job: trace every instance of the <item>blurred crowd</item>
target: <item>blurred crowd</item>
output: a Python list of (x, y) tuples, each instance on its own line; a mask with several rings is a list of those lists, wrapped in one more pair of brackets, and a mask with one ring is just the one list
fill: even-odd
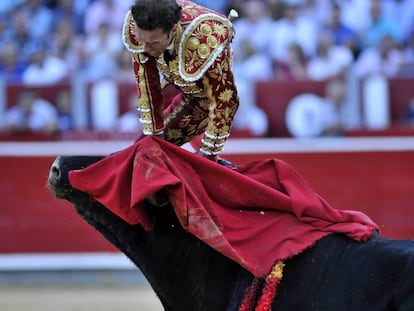
[[(398, 76), (414, 76), (414, 1), (407, 0), (246, 0), (238, 1), (242, 17), (234, 22), (237, 34), (234, 41), (235, 61), (241, 71), (256, 78), (266, 79), (270, 78), (298, 80), (302, 79), (325, 80), (341, 75), (345, 71), (351, 68), (359, 78), (375, 74), (381, 74), (390, 78)], [(261, 68), (257, 72), (251, 68)]]
[(117, 0), (13, 0), (11, 1), (2, 1), (0, 5), (0, 72), (8, 83), (22, 83), (26, 85), (37, 85), (54, 84), (67, 80), (75, 74), (83, 74), (86, 80), (91, 81), (107, 77), (132, 80), (134, 77), (131, 71), (130, 56), (122, 47), (121, 30), (125, 14), (132, 1)]
[[(378, 74), (387, 78), (400, 77), (414, 77), (414, 1), (410, 0), (213, 0), (195, 0), (200, 4), (227, 15), (232, 7), (238, 11), (240, 17), (233, 21), (236, 33), (233, 43), (235, 76), (240, 86), (242, 103), (239, 123), (243, 123), (244, 109), (250, 117), (257, 115), (257, 126), (252, 130), (259, 134), (266, 132), (265, 117), (254, 104), (252, 86), (256, 81), (269, 79), (292, 80), (310, 80), (323, 81), (341, 78), (350, 70), (358, 79)], [(53, 84), (68, 81), (75, 75), (81, 75), (87, 81), (98, 81), (104, 79), (112, 79), (119, 82), (134, 82), (135, 78), (132, 69), (129, 51), (123, 48), (121, 30), (125, 15), (133, 0), (1, 0), (0, 5), (0, 75), (6, 83), (32, 86)]]

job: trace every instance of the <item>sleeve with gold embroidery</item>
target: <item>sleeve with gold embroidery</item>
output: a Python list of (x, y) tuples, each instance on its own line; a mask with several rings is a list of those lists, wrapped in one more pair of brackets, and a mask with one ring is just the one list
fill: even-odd
[(208, 99), (210, 103), (208, 124), (202, 141), (200, 151), (208, 155), (218, 155), (222, 150), (226, 141), (229, 136), (232, 123), (239, 104), (238, 96), (231, 67), (231, 50), (228, 46), (217, 58), (210, 68), (208, 69), (203, 77), (202, 82), (207, 91)]
[(164, 126), (162, 96), (158, 70), (155, 64), (155, 59), (152, 57), (148, 57), (141, 53), (133, 54), (133, 66), (136, 78), (137, 87), (139, 95), (138, 107), (141, 115), (140, 120), (144, 127), (144, 134), (149, 135), (162, 133)]

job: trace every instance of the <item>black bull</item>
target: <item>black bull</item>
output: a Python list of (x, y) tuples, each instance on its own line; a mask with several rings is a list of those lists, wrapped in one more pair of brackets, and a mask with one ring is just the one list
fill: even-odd
[[(166, 310), (190, 311), (207, 310), (215, 311), (226, 310), (237, 310), (247, 288), (253, 279), (252, 275), (237, 264), (214, 250), (182, 229), (171, 208), (158, 203), (160, 198), (154, 196), (148, 201), (154, 203), (150, 210), (154, 225), (150, 231), (145, 231), (141, 226), (128, 224), (97, 202), (91, 201), (87, 195), (71, 187), (68, 180), (68, 171), (85, 167), (103, 158), (102, 157), (74, 156), (72, 157), (57, 157), (51, 168), (48, 183), (52, 192), (56, 197), (69, 200), (83, 219), (97, 230), (110, 242), (130, 258), (145, 276), (158, 296)], [(284, 275), (277, 291), (272, 310), (299, 311), (342, 311), (378, 311), (389, 310), (414, 311), (414, 241), (386, 239), (377, 235), (366, 242), (360, 243), (341, 235), (331, 235), (321, 240), (313, 247), (285, 262)]]

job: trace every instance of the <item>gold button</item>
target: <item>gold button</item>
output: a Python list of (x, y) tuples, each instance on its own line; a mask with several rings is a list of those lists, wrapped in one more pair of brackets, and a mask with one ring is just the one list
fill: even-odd
[(197, 51), (201, 58), (207, 58), (210, 53), (210, 49), (208, 45), (206, 44), (201, 44), (197, 49)]
[(200, 44), (199, 39), (195, 37), (191, 37), (188, 41), (188, 46), (187, 44), (188, 49), (192, 50), (196, 50), (199, 44)]
[(212, 36), (208, 36), (207, 41), (208, 46), (210, 46), (212, 48), (216, 48), (218, 44), (218, 41), (216, 37)]
[(201, 24), (201, 30), (202, 34), (206, 36), (211, 35), (212, 31), (211, 27), (209, 27), (211, 26), (207, 24), (203, 24), (202, 26)]

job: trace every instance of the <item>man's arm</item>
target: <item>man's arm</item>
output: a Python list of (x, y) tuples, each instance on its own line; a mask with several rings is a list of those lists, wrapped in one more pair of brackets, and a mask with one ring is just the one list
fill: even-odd
[(148, 57), (140, 53), (134, 53), (132, 57), (133, 66), (136, 78), (137, 89), (139, 96), (138, 107), (141, 114), (140, 121), (144, 127), (143, 131), (145, 135), (162, 135), (164, 128), (164, 121), (163, 114), (164, 108), (162, 104), (162, 95), (158, 70), (155, 64), (156, 60), (152, 57)]
[(201, 146), (198, 152), (207, 157), (213, 157), (217, 155), (221, 152), (228, 137), (229, 137), (232, 123), (239, 104), (238, 96), (231, 67), (231, 51), (229, 47), (224, 49), (222, 53), (218, 56), (213, 64), (206, 72), (202, 79), (203, 86), (207, 91), (208, 98), (210, 103), (209, 110), (209, 119), (204, 136), (201, 142)]

